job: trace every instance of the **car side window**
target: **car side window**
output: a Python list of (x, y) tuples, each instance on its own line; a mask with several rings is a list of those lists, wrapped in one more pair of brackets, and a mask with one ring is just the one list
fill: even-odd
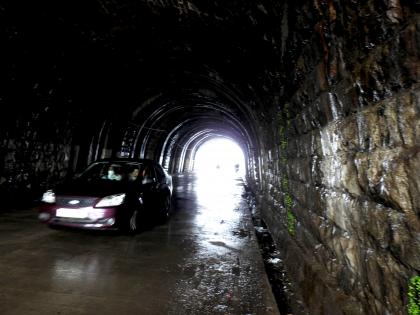
[(155, 173), (152, 165), (145, 165), (143, 169), (141, 174), (142, 176), (142, 183), (145, 184), (152, 183), (154, 178), (155, 178)]

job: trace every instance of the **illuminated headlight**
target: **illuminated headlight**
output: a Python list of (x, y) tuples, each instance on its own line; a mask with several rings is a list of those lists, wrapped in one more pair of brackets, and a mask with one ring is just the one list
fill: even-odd
[(55, 203), (56, 201), (55, 193), (51, 190), (49, 190), (45, 192), (42, 197), (42, 201), (46, 203)]
[(122, 204), (124, 200), (125, 196), (124, 192), (123, 194), (119, 194), (108, 196), (103, 198), (97, 203), (95, 207), (99, 208), (100, 207), (105, 207), (118, 206)]

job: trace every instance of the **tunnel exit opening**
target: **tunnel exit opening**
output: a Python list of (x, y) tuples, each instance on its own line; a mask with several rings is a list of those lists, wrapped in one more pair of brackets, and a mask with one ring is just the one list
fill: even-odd
[[(243, 190), (243, 183), (242, 179), (245, 174), (245, 156), (240, 146), (235, 142), (230, 139), (218, 136), (205, 139), (201, 144), (197, 146), (196, 152), (193, 156), (193, 171), (195, 175), (195, 184), (194, 189), (197, 200), (197, 205), (201, 211), (195, 216), (195, 222), (205, 230), (209, 231), (213, 234), (220, 235), (231, 233), (232, 225), (240, 216), (240, 212), (236, 211), (240, 203)], [(219, 252), (221, 248), (216, 248), (211, 243), (210, 246), (206, 246), (206, 252), (216, 251), (215, 253)], [(218, 244), (224, 245), (216, 240)]]
[(245, 174), (245, 157), (244, 153), (238, 144), (229, 139), (221, 138), (208, 140), (198, 148), (194, 158), (193, 167), (193, 171), (200, 175), (210, 175), (222, 178), (243, 177)]

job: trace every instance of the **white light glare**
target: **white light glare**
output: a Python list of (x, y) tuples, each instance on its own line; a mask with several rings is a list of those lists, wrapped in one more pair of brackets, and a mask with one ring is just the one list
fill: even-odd
[(42, 201), (46, 203), (55, 203), (56, 201), (55, 193), (51, 190), (47, 190), (43, 195), (42, 197)]
[(244, 164), (244, 154), (240, 147), (233, 141), (226, 139), (214, 139), (216, 140), (211, 140), (202, 145), (198, 150), (195, 157), (194, 168), (199, 173), (215, 173), (221, 172), (225, 175), (241, 176), (245, 173)]

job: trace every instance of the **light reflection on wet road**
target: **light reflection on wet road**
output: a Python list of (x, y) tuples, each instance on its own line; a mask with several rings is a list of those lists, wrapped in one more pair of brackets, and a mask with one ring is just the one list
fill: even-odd
[(12, 212), (0, 213), (0, 314), (113, 314), (117, 313), (124, 314), (277, 314), (276, 306), (264, 273), (262, 261), (258, 249), (249, 212), (241, 196), (242, 186), (237, 179), (220, 179), (216, 173), (196, 180), (191, 174), (173, 178), (177, 184), (174, 196), (174, 215), (167, 224), (154, 227), (133, 237), (113, 234), (73, 230), (51, 230), (37, 222), (35, 210), (21, 210)]

